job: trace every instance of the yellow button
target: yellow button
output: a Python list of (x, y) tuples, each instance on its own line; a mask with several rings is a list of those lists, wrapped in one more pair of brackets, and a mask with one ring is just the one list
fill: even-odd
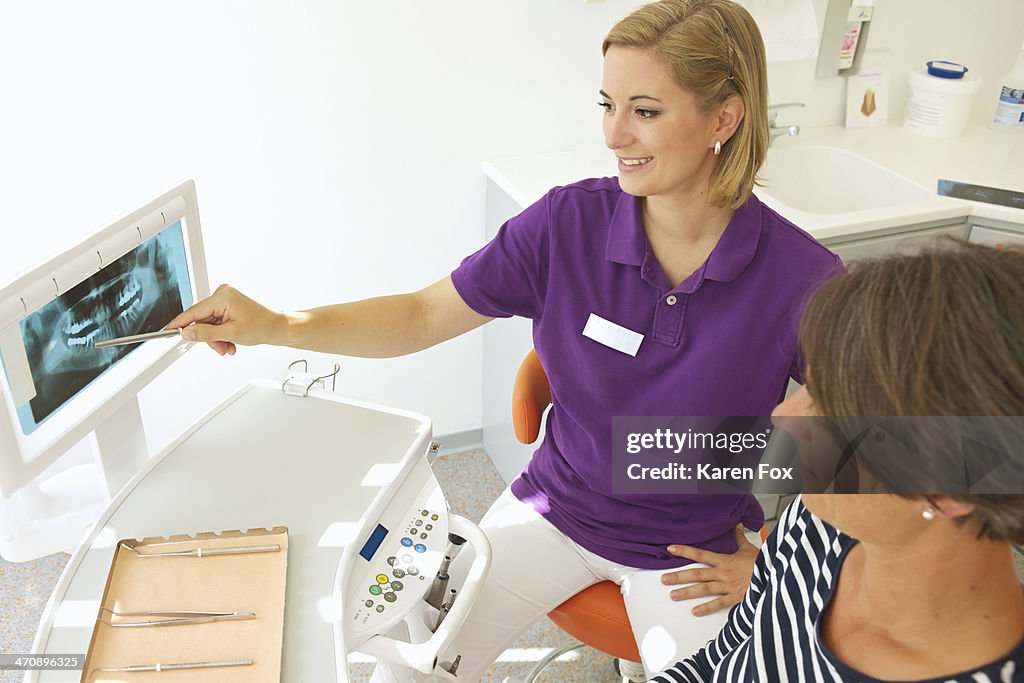
[(431, 520), (436, 521), (438, 520), (438, 515), (435, 514), (430, 516)]
[(666, 298), (666, 303), (671, 306), (676, 304), (677, 300), (676, 296), (672, 295), (671, 295)]
[(376, 579), (379, 584), (385, 584), (389, 581), (388, 576), (383, 574), (378, 574), (380, 575), (377, 575)]

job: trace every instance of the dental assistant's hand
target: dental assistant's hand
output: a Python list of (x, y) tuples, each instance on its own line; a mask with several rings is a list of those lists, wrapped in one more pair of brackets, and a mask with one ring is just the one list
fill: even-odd
[(210, 297), (196, 304), (167, 324), (167, 328), (181, 328), (184, 340), (206, 342), (221, 355), (234, 354), (238, 345), (267, 344), (323, 353), (368, 358), (395, 357), (423, 350), (480, 326), (491, 319), (476, 312), (465, 303), (449, 277), (447, 276), (419, 291), (322, 306), (307, 310), (284, 312), (272, 311), (224, 284)]
[(704, 616), (739, 603), (745, 594), (750, 582), (759, 548), (747, 540), (742, 523), (735, 528), (738, 550), (733, 554), (721, 554), (684, 545), (668, 545), (669, 553), (709, 566), (700, 568), (688, 568), (666, 573), (662, 576), (662, 583), (666, 585), (691, 584), (685, 587), (671, 591), (671, 599), (678, 601), (714, 595), (719, 596), (692, 609), (694, 616)]
[(278, 343), (287, 327), (287, 319), (284, 313), (272, 311), (227, 285), (221, 285), (211, 296), (197, 303), (173, 319), (166, 327), (170, 329), (183, 327), (182, 338), (188, 341), (205, 342), (220, 355), (234, 355), (238, 345), (252, 345), (264, 343)]

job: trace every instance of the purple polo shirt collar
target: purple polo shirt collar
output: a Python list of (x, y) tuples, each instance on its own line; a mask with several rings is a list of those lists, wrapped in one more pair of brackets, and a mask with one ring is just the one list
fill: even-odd
[[(705, 263), (676, 288), (689, 295), (699, 289), (705, 279), (727, 282), (734, 280), (755, 257), (761, 232), (762, 220), (759, 202), (752, 194), (745, 203), (735, 211), (719, 241)], [(650, 247), (642, 221), (642, 202), (640, 197), (622, 193), (618, 201), (610, 223), (606, 249), (606, 258), (612, 262), (640, 267), (642, 276), (649, 284), (663, 290), (671, 289)]]

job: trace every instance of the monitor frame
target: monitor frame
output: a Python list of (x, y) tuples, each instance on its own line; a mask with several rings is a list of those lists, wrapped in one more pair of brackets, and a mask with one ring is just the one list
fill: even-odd
[[(35, 480), (77, 444), (95, 431), (96, 435), (96, 456), (111, 489), (131, 476), (135, 465), (150, 457), (145, 445), (137, 399), (138, 392), (186, 352), (191, 344), (177, 339), (147, 341), (141, 348), (120, 360), (111, 370), (73, 398), (32, 435), (24, 435), (16, 407), (24, 402), (24, 381), (9, 378), (7, 368), (0, 369), (0, 498), (8, 498)], [(12, 349), (21, 338), (20, 321), (176, 222), (181, 220), (193, 302), (209, 296), (209, 283), (194, 182), (189, 180), (91, 235), (82, 242), (36, 266), (0, 289), (0, 341), (5, 349)]]

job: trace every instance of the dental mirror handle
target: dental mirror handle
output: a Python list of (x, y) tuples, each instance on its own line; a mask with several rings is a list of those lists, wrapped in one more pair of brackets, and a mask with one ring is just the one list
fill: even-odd
[(95, 342), (93, 347), (98, 349), (108, 347), (139, 343), (152, 339), (176, 337), (181, 337), (181, 329), (171, 329), (147, 333), (133, 335)]

